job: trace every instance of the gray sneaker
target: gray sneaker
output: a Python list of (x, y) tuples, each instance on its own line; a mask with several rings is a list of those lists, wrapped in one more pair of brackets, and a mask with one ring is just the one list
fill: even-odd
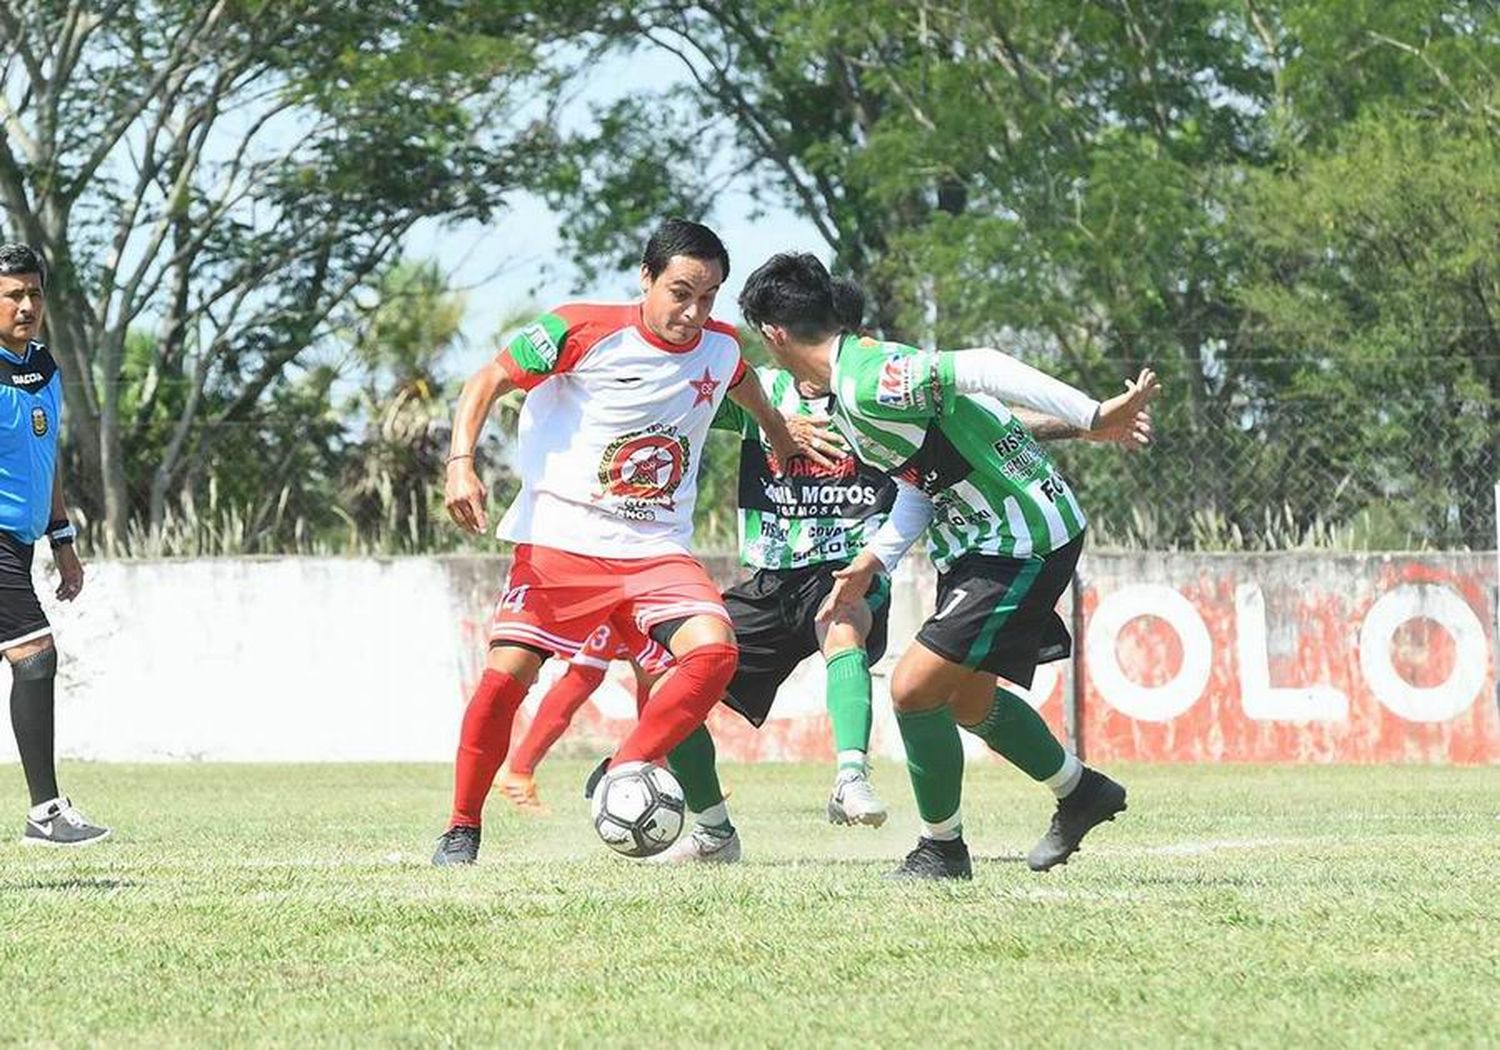
[(647, 863), (664, 864), (689, 864), (696, 863), (719, 864), (730, 864), (740, 862), (742, 854), (741, 842), (736, 829), (731, 828), (727, 833), (695, 823), (689, 833), (683, 835), (668, 849), (647, 859)]
[(79, 847), (103, 840), (112, 834), (111, 828), (93, 825), (72, 805), (69, 799), (60, 797), (37, 805), (28, 812), (25, 829), (21, 840), (23, 844), (62, 847)]
[(827, 816), (831, 823), (843, 825), (863, 825), (873, 827), (881, 827), (888, 817), (887, 807), (874, 791), (867, 770), (845, 769), (839, 773), (827, 804)]

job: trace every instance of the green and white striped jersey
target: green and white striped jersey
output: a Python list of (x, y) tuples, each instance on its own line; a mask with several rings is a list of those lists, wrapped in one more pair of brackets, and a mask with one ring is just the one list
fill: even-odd
[(831, 384), (835, 399), (831, 416), (862, 460), (917, 486), (934, 498), (934, 518), (927, 532), (932, 559), (941, 572), (960, 556), (971, 552), (1019, 558), (1049, 554), (1082, 533), (1087, 521), (1072, 491), (1033, 436), (998, 399), (958, 393), (951, 355), (849, 335), (835, 347)]
[[(739, 472), (738, 510), (741, 563), (759, 569), (790, 569), (831, 562), (851, 561), (884, 522), (894, 498), (895, 486), (885, 474), (859, 463), (853, 456), (844, 457), (832, 468), (820, 467), (801, 457), (793, 461), (787, 474), (777, 478), (771, 470), (770, 451), (756, 422), (728, 397), (722, 402), (712, 426), (739, 431), (742, 437)], [(784, 415), (828, 414), (830, 397), (803, 399), (790, 372), (761, 366), (754, 371), (773, 407)]]

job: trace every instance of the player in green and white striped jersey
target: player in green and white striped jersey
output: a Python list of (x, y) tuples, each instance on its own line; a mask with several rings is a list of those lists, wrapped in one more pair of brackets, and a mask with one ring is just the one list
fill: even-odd
[[(888, 813), (871, 784), (867, 756), (872, 723), (870, 666), (885, 653), (890, 590), (885, 568), (874, 579), (870, 592), (821, 624), (816, 616), (835, 583), (834, 571), (845, 567), (884, 523), (896, 491), (890, 478), (846, 455), (825, 466), (800, 458), (773, 473), (763, 432), (749, 415), (731, 404), (720, 409), (713, 425), (742, 435), (738, 490), (741, 562), (755, 573), (724, 593), (740, 655), (738, 667), (723, 702), (758, 728), (765, 722), (779, 688), (802, 660), (820, 651), (827, 666), (826, 700), (837, 756), (835, 781), (826, 809), (831, 823), (880, 827)], [(740, 840), (730, 818), (716, 771), (716, 750), (707, 726), (702, 726), (669, 755), (669, 765), (680, 781), (696, 824), (657, 860), (661, 862), (730, 862), (740, 859)], [(789, 371), (760, 367), (755, 372), (771, 404), (805, 443), (832, 455), (843, 443), (828, 429), (828, 398), (802, 398)], [(858, 327), (864, 306), (862, 292), (850, 283), (836, 288), (840, 321), (849, 328)]]
[[(828, 272), (813, 255), (784, 253), (751, 274), (740, 297), (741, 312), (762, 334), (776, 359), (808, 390), (834, 396), (834, 420), (859, 457), (930, 498), (929, 547), (940, 573), (937, 606), (896, 668), (891, 691), (923, 827), (918, 845), (894, 874), (905, 877), (969, 878), (972, 870), (961, 832), (962, 750), (957, 724), (968, 727), (1001, 753), (1011, 711), (996, 688), (996, 675), (1029, 687), (1038, 662), (1067, 655), (1070, 640), (1054, 609), (1078, 561), (1086, 520), (1070, 488), (1006, 403), (1019, 404), (1062, 420), (1081, 434), (1098, 436), (1132, 428), (1158, 390), (1154, 375), (1147, 369), (1125, 392), (1102, 403), (995, 350), (968, 350), (943, 354), (846, 335), (834, 316)], [(1126, 807), (1123, 787), (1064, 753), (1048, 783), (1060, 797), (1052, 827), (1028, 859), (1041, 871), (1066, 860), (1089, 829)], [(824, 611), (834, 612), (858, 598), (897, 546), (879, 535), (840, 576)]]

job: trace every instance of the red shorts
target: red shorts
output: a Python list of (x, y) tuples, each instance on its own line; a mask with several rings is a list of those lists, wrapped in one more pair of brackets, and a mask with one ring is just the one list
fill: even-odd
[(613, 660), (632, 660), (646, 673), (653, 676), (664, 673), (671, 665), (673, 658), (670, 651), (637, 628), (633, 622), (614, 627), (608, 622), (596, 629), (569, 661), (573, 664), (603, 669)]
[(507, 584), (498, 601), (490, 629), (490, 642), (512, 642), (572, 657), (601, 625), (608, 625), (619, 639), (646, 636), (658, 624), (699, 615), (713, 615), (733, 625), (717, 588), (698, 561), (685, 554), (636, 559), (619, 559), (588, 556), (532, 544), (517, 545)]

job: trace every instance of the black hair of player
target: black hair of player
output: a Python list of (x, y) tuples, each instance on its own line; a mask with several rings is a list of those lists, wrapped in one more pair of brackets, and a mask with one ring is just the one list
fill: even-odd
[(729, 254), (721, 239), (708, 226), (685, 219), (675, 217), (664, 220), (651, 234), (644, 249), (641, 264), (653, 281), (665, 270), (673, 256), (683, 256), (704, 261), (717, 261), (721, 267), (722, 278), (726, 280), (730, 272)]
[(0, 276), (14, 276), (35, 273), (45, 282), (45, 266), (40, 254), (25, 244), (13, 243), (0, 244)]
[(843, 323), (836, 306), (832, 279), (821, 261), (809, 253), (778, 253), (749, 275), (739, 298), (742, 316), (753, 326), (772, 325), (785, 328), (796, 340), (812, 342), (827, 338), (842, 329)]
[(832, 277), (831, 286), (835, 316), (846, 331), (857, 333), (862, 330), (866, 306), (866, 298), (860, 286), (847, 276)]

